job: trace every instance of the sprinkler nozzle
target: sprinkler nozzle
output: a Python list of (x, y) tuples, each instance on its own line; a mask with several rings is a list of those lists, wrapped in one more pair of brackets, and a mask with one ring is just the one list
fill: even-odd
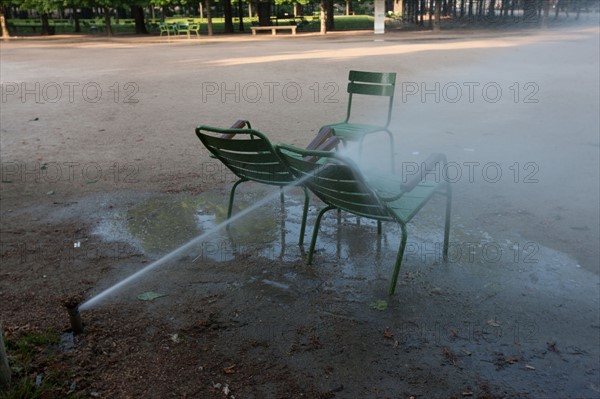
[(79, 304), (74, 301), (69, 301), (64, 305), (67, 309), (71, 326), (72, 331), (74, 335), (77, 335), (83, 333), (83, 325), (79, 311)]

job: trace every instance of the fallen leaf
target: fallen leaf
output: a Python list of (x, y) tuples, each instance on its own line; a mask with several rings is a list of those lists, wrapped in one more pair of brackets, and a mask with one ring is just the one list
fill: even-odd
[(226, 367), (223, 370), (225, 374), (231, 374), (235, 373), (234, 367), (235, 369), (236, 365), (234, 364), (233, 365)]
[(462, 396), (473, 396), (473, 392), (467, 391), (463, 392), (462, 391)]
[(163, 294), (150, 291), (137, 295), (137, 299), (144, 301), (151, 301), (158, 298), (162, 297), (167, 296), (167, 294)]
[(535, 367), (530, 365), (527, 365), (526, 363), (525, 368), (526, 368), (530, 370), (535, 370)]
[(388, 305), (386, 300), (378, 300), (371, 303), (369, 304), (370, 308), (380, 311), (386, 310)]
[(444, 356), (448, 361), (452, 362), (452, 364), (456, 366), (456, 362), (457, 358), (456, 354), (453, 352), (447, 347), (443, 347), (443, 349), (442, 351)]
[(320, 343), (318, 335), (314, 334), (310, 336), (310, 342), (313, 349), (317, 349), (320, 347)]
[(171, 341), (175, 343), (179, 343), (181, 342), (181, 338), (179, 337), (177, 333), (173, 334), (169, 334)]
[(396, 350), (397, 350), (399, 346), (399, 342), (397, 340), (394, 342), (393, 349)]
[(387, 326), (384, 331), (384, 337), (387, 339), (391, 339), (393, 338), (393, 334), (389, 328)]
[(513, 356), (506, 359), (507, 364), (508, 363), (513, 364), (519, 362), (519, 358), (515, 356)]
[(500, 327), (501, 324), (496, 320), (494, 319), (492, 319), (487, 321), (487, 325), (494, 327)]

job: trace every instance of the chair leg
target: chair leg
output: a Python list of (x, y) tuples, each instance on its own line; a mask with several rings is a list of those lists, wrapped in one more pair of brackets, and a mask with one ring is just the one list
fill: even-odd
[(405, 224), (400, 224), (402, 232), (401, 242), (395, 265), (390, 284), (389, 289), (389, 294), (390, 296), (394, 294), (401, 265), (403, 256), (405, 250), (407, 239), (407, 233)]
[(332, 209), (336, 209), (332, 206), (327, 206), (327, 207), (321, 210), (318, 215), (315, 224), (314, 228), (311, 242), (309, 250), (308, 261), (307, 263), (310, 265), (312, 264), (312, 259), (314, 254), (314, 250), (316, 243), (319, 229), (322, 217), (323, 217), (324, 213)]
[(235, 191), (238, 185), (247, 180), (242, 179), (240, 180), (239, 180), (235, 183), (234, 184), (231, 190), (230, 195), (228, 208), (227, 219), (231, 218), (233, 204), (235, 193)]
[(443, 256), (443, 260), (446, 261), (448, 260), (449, 232), (450, 232), (451, 207), (452, 199), (452, 193), (450, 183), (446, 183), (446, 209), (445, 222), (444, 235)]
[(387, 130), (385, 130), (388, 135), (390, 139), (390, 158), (391, 162), (392, 174), (395, 172), (395, 168), (394, 143), (394, 138), (392, 132), (386, 129)]
[(300, 230), (299, 245), (302, 246), (304, 241), (305, 230), (309, 205), (309, 196), (308, 191), (306, 187), (303, 187), (305, 198), (304, 204), (303, 211), (302, 221)]
[(362, 134), (360, 137), (358, 147), (359, 145), (359, 148), (358, 153), (359, 151), (358, 158), (360, 160), (362, 160), (363, 145), (366, 134)]
[(282, 205), (284, 202), (284, 195), (283, 186), (280, 186), (280, 201)]
[[(386, 129), (385, 131), (388, 135), (390, 139), (390, 156), (391, 168), (393, 174), (395, 170), (394, 148), (394, 140), (393, 135), (390, 131)], [(366, 134), (362, 134), (360, 138), (359, 143), (359, 159), (362, 159), (363, 144)]]

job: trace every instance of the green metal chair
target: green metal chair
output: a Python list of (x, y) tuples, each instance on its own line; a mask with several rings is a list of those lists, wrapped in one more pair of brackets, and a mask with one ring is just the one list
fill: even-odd
[(191, 34), (192, 32), (196, 34), (197, 38), (199, 38), (199, 32), (200, 26), (196, 23), (181, 22), (177, 24), (176, 31), (177, 35), (186, 34), (189, 40), (190, 38), (191, 40)]
[(166, 33), (169, 39), (171, 34), (175, 34), (177, 33), (175, 24), (171, 24), (163, 22), (159, 24), (160, 35), (162, 38), (163, 33)]
[[(404, 183), (399, 178), (378, 178), (376, 185), (371, 182), (373, 179), (366, 180), (356, 165), (350, 160), (334, 152), (312, 151), (304, 150), (290, 145), (280, 144), (275, 149), (284, 163), (295, 176), (300, 181), (327, 205), (319, 213), (316, 220), (308, 256), (308, 265), (312, 262), (320, 224), (323, 216), (328, 211), (334, 209), (345, 211), (380, 222), (389, 221), (397, 222), (400, 226), (402, 233), (401, 241), (395, 264), (389, 289), (389, 295), (394, 294), (407, 240), (407, 232), (406, 225), (436, 192), (446, 196), (446, 211), (444, 235), (443, 258), (447, 260), (451, 205), (451, 187), (446, 181), (427, 181), (427, 171), (435, 170), (436, 164), (446, 164), (446, 157), (442, 154), (434, 154), (425, 161), (420, 171), (411, 179)], [(306, 162), (306, 157), (315, 158), (310, 162)]]
[(200, 36), (200, 23), (189, 23), (188, 28), (188, 38), (192, 38), (190, 36), (191, 33), (194, 33), (197, 37), (199, 40)]
[[(349, 73), (349, 82), (347, 87), (347, 91), (349, 95), (348, 100), (346, 119), (342, 122), (325, 125), (335, 130), (335, 135), (340, 137), (344, 144), (348, 141), (359, 141), (360, 149), (362, 152), (362, 146), (365, 136), (372, 133), (380, 132), (384, 132), (389, 136), (392, 171), (394, 170), (394, 138), (392, 133), (389, 129), (391, 120), (396, 78), (396, 73), (385, 73), (358, 71), (351, 70)], [(379, 96), (388, 98), (387, 117), (384, 124), (378, 125), (356, 123), (350, 121), (352, 114), (352, 102), (355, 95)]]
[(182, 33), (188, 35), (189, 38), (188, 22), (179, 22), (175, 24), (176, 28), (175, 28), (177, 36), (179, 37)]
[(191, 33), (195, 33), (197, 38), (200, 39), (200, 24), (198, 23), (191, 23), (193, 24), (189, 24), (188, 29)]
[[(251, 129), (249, 122), (245, 121), (237, 121), (232, 128), (224, 129), (208, 126), (200, 126), (196, 128), (196, 134), (207, 149), (240, 179), (234, 183), (230, 193), (227, 218), (231, 218), (236, 187), (243, 182), (252, 181), (282, 187), (287, 186), (294, 183), (296, 179), (281, 161), (269, 139), (259, 131)], [(327, 151), (336, 147), (339, 139), (333, 136), (331, 129), (323, 128), (310, 144), (308, 148)], [(309, 203), (309, 198), (307, 188), (303, 187), (305, 198), (300, 234), (299, 245), (303, 245), (306, 221)], [(305, 162), (311, 162), (308, 158)], [(244, 129), (244, 125), (249, 127)]]

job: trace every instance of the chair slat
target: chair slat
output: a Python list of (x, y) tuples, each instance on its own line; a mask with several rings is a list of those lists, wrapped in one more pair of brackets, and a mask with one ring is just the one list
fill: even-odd
[(228, 151), (224, 151), (220, 149), (215, 149), (215, 151), (218, 152), (219, 156), (227, 160), (235, 161), (254, 164), (280, 163), (279, 159), (276, 155), (271, 152), (246, 152), (244, 153)]
[(262, 183), (271, 185), (284, 186), (289, 184), (294, 181), (293, 177), (288, 174), (280, 174), (282, 175), (267, 173), (261, 173), (250, 170), (239, 169), (235, 171), (237, 175), (248, 180), (254, 181)]
[(396, 78), (396, 73), (380, 73), (376, 72), (354, 71), (349, 71), (349, 80), (351, 81), (372, 83), (389, 84), (395, 84)]
[(229, 167), (233, 169), (240, 170), (254, 171), (258, 173), (273, 174), (287, 174), (292, 180), (292, 176), (289, 172), (289, 169), (279, 163), (263, 163), (259, 164), (244, 162), (240, 162), (221, 159)]
[(394, 86), (390, 85), (379, 85), (367, 84), (361, 83), (349, 82), (347, 88), (348, 93), (368, 95), (393, 97), (394, 93)]
[(227, 139), (206, 135), (202, 135), (201, 139), (206, 146), (209, 147), (219, 148), (225, 150), (243, 152), (271, 151), (271, 144), (261, 139)]

